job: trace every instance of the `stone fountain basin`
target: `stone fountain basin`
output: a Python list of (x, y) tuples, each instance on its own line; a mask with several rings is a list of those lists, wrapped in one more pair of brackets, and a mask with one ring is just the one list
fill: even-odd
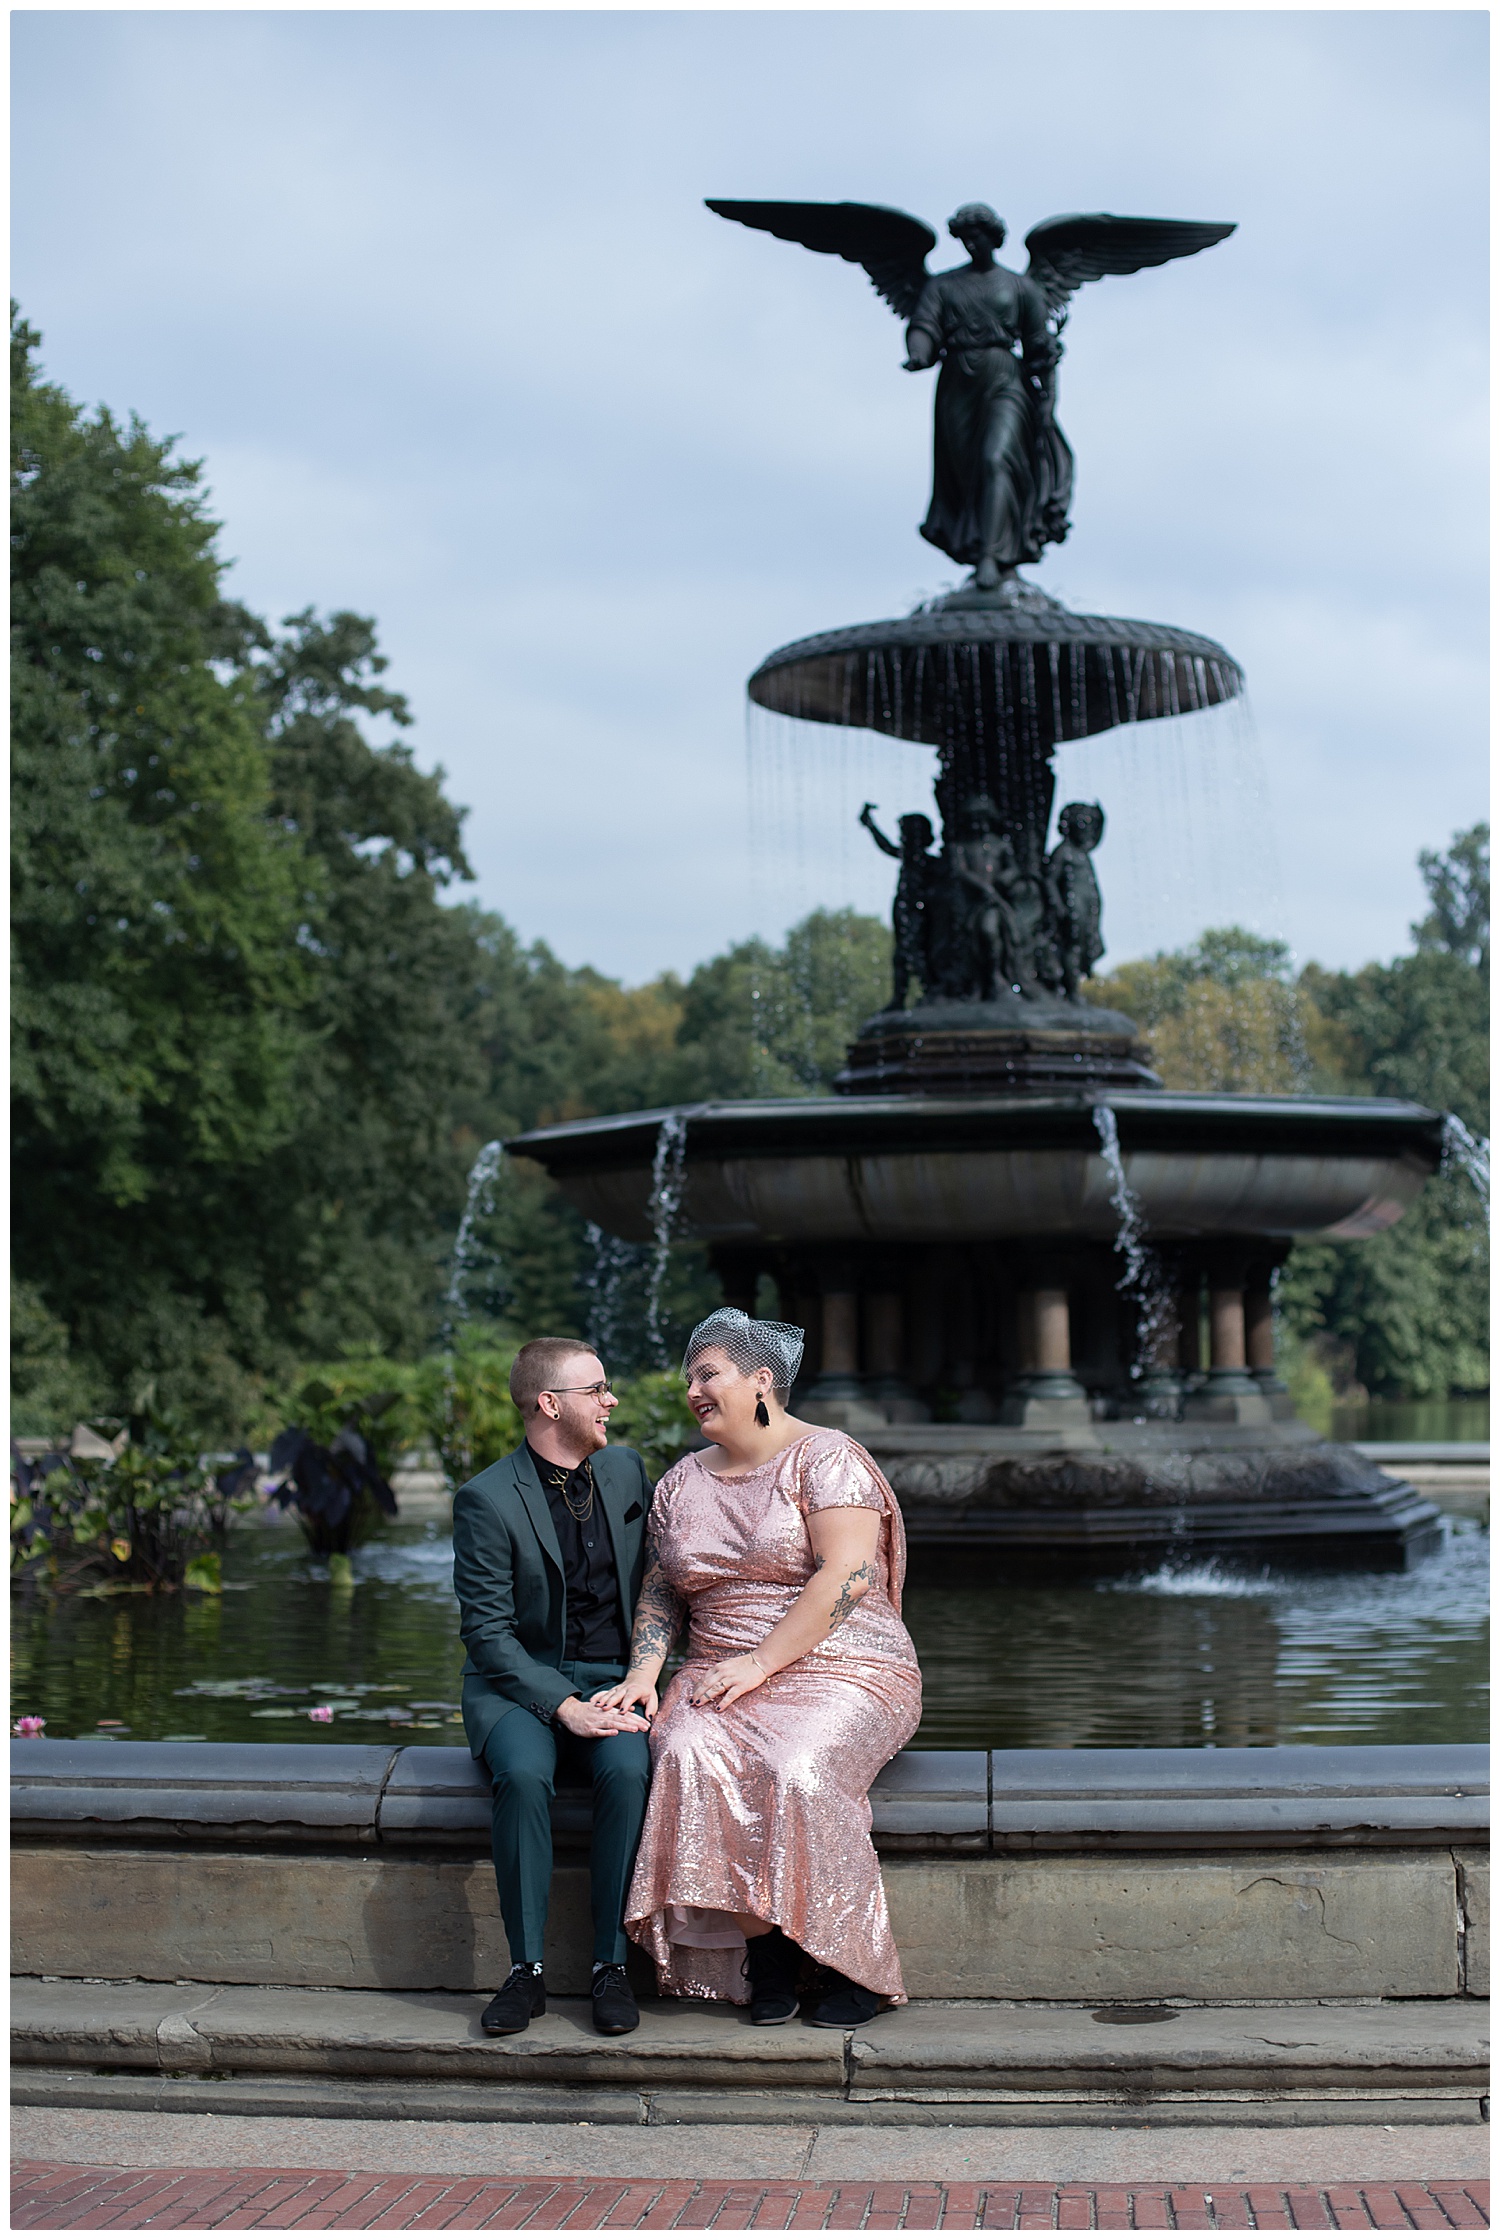
[[(685, 1184), (672, 1234), (711, 1242), (860, 1240), (920, 1243), (1043, 1236), (1113, 1240), (1119, 1224), (1093, 1115), (1104, 1100), (1115, 1113), (1126, 1175), (1152, 1235), (1165, 1239), (1212, 1235), (1369, 1237), (1396, 1222), (1441, 1163), (1443, 1121), (1431, 1110), (1398, 1100), (1207, 1095), (1148, 1091), (964, 1097), (854, 1097), (718, 1101), (674, 1108), (687, 1122)], [(511, 1138), (508, 1151), (539, 1162), (581, 1214), (615, 1236), (644, 1241), (651, 1237), (652, 1162), (667, 1109), (564, 1123)]]

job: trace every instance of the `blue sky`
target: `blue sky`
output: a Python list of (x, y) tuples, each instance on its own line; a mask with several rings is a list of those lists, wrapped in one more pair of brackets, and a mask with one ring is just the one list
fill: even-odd
[(1034, 573), (1074, 607), (1179, 623), (1225, 642), (1249, 672), (1252, 712), (1115, 733), (1069, 754), (1061, 792), (1098, 795), (1111, 819), (1100, 861), (1111, 962), (1236, 915), (1334, 965), (1396, 952), (1423, 903), (1414, 857), (1486, 813), (1486, 18), (1478, 12), (1078, 13), (19, 13), (14, 19), (14, 292), (45, 338), (44, 363), (76, 396), (140, 414), (205, 462), (237, 596), (275, 618), (311, 604), (370, 612), (417, 715), (416, 749), (467, 806), (478, 897), (566, 957), (638, 981), (823, 900), (884, 907), (891, 873), (853, 824), (867, 795), (889, 815), (925, 805), (926, 752), (745, 719), (743, 680), (772, 646), (813, 631), (902, 611), (958, 574), (914, 533), (927, 503), (932, 381), (901, 372), (901, 329), (855, 269), (722, 223), (704, 196), (879, 200), (941, 223), (960, 200), (990, 199), (1020, 237), (1042, 217), (1079, 208), (1239, 221), (1228, 244), (1156, 273), (1102, 282), (1075, 298), (1058, 411), (1079, 460), (1073, 536)]

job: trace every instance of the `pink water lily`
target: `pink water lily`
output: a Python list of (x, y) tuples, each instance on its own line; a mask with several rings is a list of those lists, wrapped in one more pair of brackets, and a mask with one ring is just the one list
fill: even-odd
[(17, 1718), (12, 1731), (16, 1737), (34, 1738), (41, 1735), (47, 1723), (45, 1717), (30, 1715)]
[(321, 1705), (309, 1708), (308, 1716), (311, 1721), (322, 1723), (327, 1723), (332, 1721), (334, 1715), (331, 1706)]

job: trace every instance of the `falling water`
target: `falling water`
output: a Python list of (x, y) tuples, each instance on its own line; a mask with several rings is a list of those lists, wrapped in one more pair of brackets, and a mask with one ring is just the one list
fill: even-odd
[(642, 1249), (604, 1232), (597, 1223), (588, 1222), (584, 1233), (593, 1258), (583, 1281), (588, 1304), (588, 1341), (591, 1348), (607, 1366), (620, 1373), (628, 1346), (628, 1302), (625, 1296), (626, 1280), (638, 1270)]
[(473, 1255), (476, 1223), (491, 1208), (494, 1186), (504, 1158), (504, 1146), (498, 1139), (483, 1146), (470, 1171), (466, 1202), (455, 1240), (450, 1282), (444, 1301), (446, 1310), (442, 1330), (444, 1346), (450, 1348), (458, 1328), (465, 1319), (464, 1284)]
[(664, 1117), (659, 1130), (652, 1168), (652, 1190), (648, 1208), (655, 1242), (647, 1299), (647, 1340), (653, 1366), (663, 1370), (669, 1365), (662, 1319), (662, 1295), (676, 1218), (684, 1190), (687, 1123), (685, 1114), (673, 1112)]
[(1206, 926), (1238, 923), (1268, 937), (1285, 928), (1284, 886), (1264, 754), (1250, 701), (1241, 697), (1213, 709), (1141, 723), (1058, 744), (1055, 757), (1058, 804), (1077, 799), (1102, 801), (1110, 821), (1095, 863), (1105, 900), (1104, 932), (1110, 958), (1116, 960), (1189, 946)]
[(1157, 1343), (1171, 1325), (1173, 1301), (1158, 1258), (1146, 1242), (1144, 1218), (1139, 1202), (1127, 1181), (1121, 1154), (1116, 1116), (1107, 1102), (1094, 1105), (1094, 1118), (1106, 1170), (1110, 1179), (1110, 1201), (1119, 1219), (1114, 1248), (1125, 1264), (1116, 1289), (1134, 1300), (1137, 1310), (1137, 1349), (1131, 1368), (1132, 1379), (1139, 1382), (1154, 1365)]
[(473, 1457), (461, 1427), (456, 1350), (458, 1332), (468, 1316), (463, 1288), (475, 1255), (475, 1234), (478, 1221), (491, 1210), (495, 1185), (504, 1159), (504, 1146), (498, 1139), (484, 1145), (470, 1170), (465, 1206), (455, 1238), (450, 1281), (444, 1300), (444, 1316), (441, 1328), (442, 1360), (442, 1411), (444, 1430), (440, 1448), (450, 1490), (467, 1478)]
[(1449, 1113), (1443, 1117), (1441, 1171), (1459, 1170), (1468, 1178), (1480, 1198), (1487, 1223), (1489, 1216), (1489, 1139), (1475, 1137), (1455, 1114)]

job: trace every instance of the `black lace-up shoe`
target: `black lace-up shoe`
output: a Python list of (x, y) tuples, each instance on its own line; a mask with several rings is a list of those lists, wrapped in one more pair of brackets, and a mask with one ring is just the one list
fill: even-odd
[(545, 2014), (547, 2001), (542, 1971), (528, 1963), (514, 1966), (504, 1985), (486, 2007), (481, 2017), (481, 2028), (488, 2035), (514, 2034), (525, 2030), (531, 2020)]
[(797, 1984), (803, 1956), (800, 1948), (778, 1927), (747, 1940), (743, 1972), (751, 1988), (750, 2019), (755, 2026), (775, 2026), (789, 2022), (799, 2011)]
[(839, 1972), (830, 1968), (826, 1970), (813, 2002), (803, 2019), (810, 2026), (834, 2029), (849, 2029), (868, 2024), (881, 2009), (878, 1995), (855, 1983)]
[(591, 1982), (591, 1996), (594, 2025), (597, 2032), (604, 2035), (621, 2035), (630, 2033), (639, 2027), (640, 2013), (623, 1964), (596, 1965)]

